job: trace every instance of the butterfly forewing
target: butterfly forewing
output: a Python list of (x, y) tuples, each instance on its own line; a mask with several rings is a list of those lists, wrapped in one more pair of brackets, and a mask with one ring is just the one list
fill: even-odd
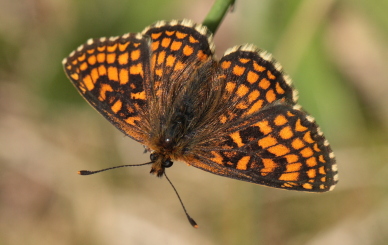
[(313, 119), (300, 110), (283, 104), (279, 104), (268, 107), (247, 121), (236, 126), (226, 135), (200, 146), (197, 154), (189, 163), (199, 168), (225, 176), (278, 188), (318, 192), (327, 191), (336, 183), (336, 172), (334, 156), (327, 142), (320, 132)]
[(82, 45), (67, 58), (63, 62), (64, 67), (67, 75), (82, 95), (91, 105), (120, 130), (137, 141), (145, 143), (146, 134), (149, 129), (148, 108), (148, 101), (150, 84), (149, 47), (149, 38), (138, 34), (127, 34), (120, 37), (108, 38), (90, 39), (86, 44)]

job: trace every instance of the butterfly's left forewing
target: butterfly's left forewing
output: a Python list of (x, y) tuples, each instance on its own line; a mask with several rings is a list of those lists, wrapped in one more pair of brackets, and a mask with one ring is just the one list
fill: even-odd
[(207, 171), (224, 176), (278, 188), (316, 192), (328, 191), (333, 188), (337, 181), (337, 171), (334, 156), (327, 141), (322, 134), (312, 118), (304, 112), (297, 106), (293, 108), (284, 104), (277, 104), (269, 107), (256, 116), (233, 127), (224, 135), (198, 147), (195, 155), (188, 160), (189, 164)]

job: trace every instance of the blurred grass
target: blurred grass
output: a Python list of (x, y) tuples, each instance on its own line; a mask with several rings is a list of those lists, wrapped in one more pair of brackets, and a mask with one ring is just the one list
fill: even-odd
[(113, 171), (89, 177), (76, 176), (76, 171), (82, 169), (96, 169), (121, 164), (134, 164), (148, 161), (148, 156), (139, 144), (123, 136), (84, 101), (64, 75), (60, 61), (89, 37), (114, 36), (129, 32), (139, 32), (146, 26), (160, 19), (189, 18), (201, 23), (213, 1), (144, 0), (94, 0), (74, 1), (55, 0), (26, 1), (0, 0), (0, 244), (242, 244), (369, 244), (384, 245), (388, 239), (388, 197), (387, 193), (388, 155), (388, 76), (386, 70), (388, 59), (388, 1), (339, 0), (335, 1), (307, 0), (238, 0), (233, 13), (228, 14), (215, 37), (218, 58), (229, 47), (244, 43), (252, 43), (273, 53), (293, 79), (300, 94), (300, 102), (317, 120), (336, 154), (339, 168), (340, 182), (333, 192), (322, 194), (299, 193), (277, 190), (212, 175), (179, 163), (168, 171), (169, 176), (179, 191), (190, 214), (201, 227), (197, 230), (192, 229), (185, 218), (177, 200), (167, 182), (150, 176), (147, 167)]

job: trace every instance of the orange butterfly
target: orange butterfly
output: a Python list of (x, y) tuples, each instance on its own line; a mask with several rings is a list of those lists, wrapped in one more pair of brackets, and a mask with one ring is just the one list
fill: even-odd
[(334, 155), (327, 141), (312, 117), (302, 110), (301, 106), (297, 104), (297, 91), (293, 89), (290, 78), (283, 73), (281, 65), (274, 60), (270, 54), (251, 45), (236, 46), (228, 50), (218, 62), (214, 57), (214, 47), (211, 34), (206, 27), (188, 20), (174, 21), (160, 21), (148, 27), (141, 33), (130, 33), (118, 37), (91, 39), (63, 60), (65, 72), (84, 98), (101, 114), (126, 135), (146, 146), (147, 151), (151, 151), (152, 173), (162, 177), (166, 168), (171, 167), (174, 161), (179, 160), (198, 168), (218, 175), (278, 188), (314, 192), (323, 192), (333, 189), (338, 179)]

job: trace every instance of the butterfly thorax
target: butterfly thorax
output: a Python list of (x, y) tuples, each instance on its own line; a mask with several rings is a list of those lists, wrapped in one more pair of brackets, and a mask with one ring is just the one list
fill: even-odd
[[(154, 162), (151, 172), (159, 176), (163, 174), (165, 162), (171, 160), (184, 160), (188, 155), (192, 154), (197, 145), (200, 144), (203, 138), (208, 138), (211, 133), (206, 131), (206, 125), (204, 128), (204, 122), (209, 123), (209, 118), (213, 118), (214, 112), (219, 106), (217, 103), (220, 92), (217, 88), (222, 81), (216, 80), (210, 76), (217, 67), (215, 61), (210, 60), (204, 64), (195, 71), (175, 78), (167, 83), (170, 86), (161, 88), (163, 91), (160, 96), (155, 96), (151, 106), (150, 119), (151, 128), (149, 143), (150, 148), (155, 152), (157, 157)], [(158, 95), (158, 90), (154, 92)], [(185, 79), (185, 81), (180, 80)]]
[(187, 130), (189, 123), (192, 119), (193, 115), (187, 110), (183, 111), (176, 107), (172, 115), (162, 115), (161, 121), (164, 121), (164, 126), (155, 136), (152, 140), (154, 143), (153, 147), (154, 151), (151, 155), (151, 161), (154, 162), (150, 172), (155, 174), (159, 177), (163, 175), (165, 168), (172, 166), (172, 159), (177, 160), (183, 156), (188, 149), (187, 148), (190, 141), (189, 136), (190, 132)]

